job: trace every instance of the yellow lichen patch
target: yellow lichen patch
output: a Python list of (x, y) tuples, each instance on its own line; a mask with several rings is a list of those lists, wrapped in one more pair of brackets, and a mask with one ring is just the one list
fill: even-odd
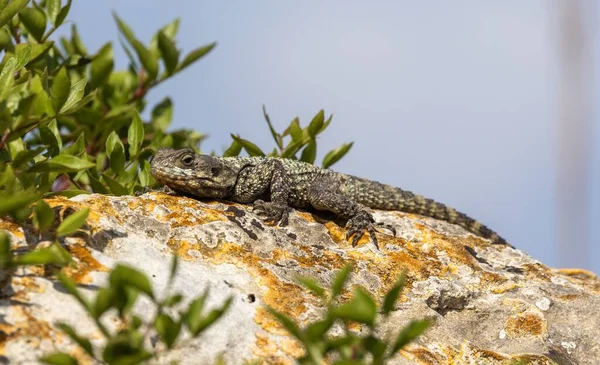
[(260, 363), (266, 365), (292, 365), (293, 361), (289, 358), (283, 354), (277, 355), (279, 351), (280, 346), (276, 343), (274, 339), (265, 334), (259, 333), (255, 333), (256, 339), (255, 345), (252, 350), (252, 354), (260, 359)]
[(447, 364), (447, 359), (443, 356), (439, 354), (435, 353), (424, 347), (414, 345), (410, 345), (405, 348), (399, 351), (397, 356), (401, 356), (410, 360), (415, 364), (424, 365), (434, 365)]
[(19, 239), (23, 239), (24, 238), (24, 234), (22, 230), (19, 225), (14, 222), (13, 222), (6, 220), (0, 220), (0, 230), (4, 230), (9, 232), (15, 236)]
[(520, 267), (523, 269), (525, 275), (528, 280), (532, 280), (533, 279), (543, 281), (551, 281), (551, 277), (552, 275), (551, 270), (547, 267), (543, 265), (538, 263), (532, 264), (525, 264)]
[(485, 271), (480, 275), (481, 283), (486, 285), (490, 292), (498, 294), (513, 290), (520, 286), (515, 283), (504, 276), (499, 274)]
[(96, 224), (101, 216), (109, 216), (117, 218), (120, 224), (123, 221), (118, 219), (119, 215), (117, 211), (115, 210), (107, 197), (102, 195), (97, 195), (92, 199), (88, 199), (85, 203), (73, 201), (61, 196), (51, 197), (53, 198), (43, 199), (53, 208), (60, 207), (59, 216), (64, 220), (64, 213), (66, 208), (71, 208), (76, 210), (80, 210), (85, 208), (89, 208), (89, 214), (87, 218), (87, 223)]
[(527, 336), (541, 336), (547, 334), (547, 322), (542, 316), (536, 313), (529, 312), (525, 312), (516, 315), (510, 316), (505, 323), (504, 328), (507, 335), (511, 338), (517, 338)]
[(71, 266), (63, 268), (63, 271), (66, 275), (71, 277), (76, 283), (83, 284), (88, 284), (92, 283), (92, 279), (89, 273), (92, 272), (108, 272), (108, 268), (97, 261), (91, 254), (88, 248), (81, 245), (69, 245), (67, 248), (72, 257), (77, 261), (77, 269)]
[(304, 356), (305, 352), (304, 348), (301, 343), (297, 340), (288, 338), (283, 338), (280, 345), (282, 351), (289, 355), (290, 355), (295, 358), (299, 358), (303, 356)]
[(24, 306), (14, 306), (13, 309), (14, 312), (12, 324), (2, 323), (0, 325), (0, 333), (3, 333), (0, 343), (0, 354), (4, 354), (6, 343), (21, 339), (26, 341), (28, 345), (34, 348), (38, 348), (42, 340), (47, 339), (51, 339), (50, 334), (53, 330), (51, 325), (46, 321), (38, 319), (30, 313), (30, 309)]
[(583, 287), (588, 291), (592, 293), (596, 294), (600, 293), (600, 280), (597, 275), (590, 271), (582, 269), (558, 269), (557, 271), (564, 276), (572, 283), (579, 285)]

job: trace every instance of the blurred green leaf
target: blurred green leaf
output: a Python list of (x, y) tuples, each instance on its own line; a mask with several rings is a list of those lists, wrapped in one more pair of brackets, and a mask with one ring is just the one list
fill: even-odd
[(0, 28), (9, 23), (16, 14), (28, 4), (29, 0), (11, 0), (5, 7), (0, 10)]
[(172, 119), (173, 113), (173, 107), (171, 99), (167, 97), (163, 99), (160, 103), (158, 103), (152, 111), (152, 123), (154, 127), (161, 131), (165, 132), (170, 124)]
[(114, 60), (112, 44), (108, 41), (97, 53), (93, 59), (91, 65), (91, 74), (90, 85), (93, 89), (105, 84), (114, 68)]
[(61, 9), (61, 0), (46, 0), (46, 6), (47, 12), (51, 22), (55, 25), (56, 21)]
[(238, 136), (231, 134), (231, 137), (245, 149), (247, 153), (251, 156), (265, 156), (264, 152), (257, 146), (253, 143), (247, 140), (243, 139)]
[(136, 39), (133, 39), (133, 47), (141, 63), (148, 74), (148, 81), (154, 81), (158, 74), (158, 61), (156, 55), (152, 54), (141, 42)]
[(172, 258), (170, 268), (169, 275), (167, 283), (167, 287), (171, 287), (174, 281), (179, 265), (179, 257), (175, 253)]
[(320, 286), (315, 280), (309, 277), (298, 276), (297, 279), (301, 284), (310, 290), (317, 296), (323, 298), (325, 298), (325, 289)]
[(14, 82), (13, 74), (17, 64), (17, 61), (15, 57), (10, 57), (6, 62), (0, 73), (0, 100), (4, 98), (9, 92)]
[(140, 150), (144, 137), (144, 132), (143, 123), (139, 115), (136, 110), (133, 116), (132, 121), (128, 130), (128, 135), (129, 153), (131, 157), (137, 156), (139, 154)]
[(173, 346), (180, 332), (181, 326), (181, 322), (176, 322), (169, 316), (165, 314), (160, 314), (156, 317), (154, 326), (157, 332), (161, 338), (165, 343), (169, 349)]
[(165, 35), (163, 31), (158, 31), (158, 45), (168, 74), (172, 74), (175, 70), (177, 66), (179, 58), (179, 53), (176, 47), (174, 42), (166, 35)]
[(56, 18), (55, 24), (55, 28), (61, 25), (64, 21), (70, 10), (70, 5), (71, 7), (72, 0), (67, 0), (67, 4), (63, 7), (61, 9), (59, 13)]
[(42, 40), (46, 27), (47, 20), (46, 15), (42, 10), (36, 7), (28, 7), (23, 9), (19, 13), (19, 18), (27, 30), (33, 37), (33, 38), (39, 42)]
[(69, 336), (69, 338), (79, 345), (87, 354), (93, 357), (94, 356), (91, 341), (87, 338), (81, 336), (77, 334), (77, 333), (72, 327), (65, 323), (60, 323), (56, 326), (59, 328)]
[(336, 316), (342, 319), (354, 321), (370, 325), (374, 324), (377, 313), (377, 309), (376, 304), (369, 294), (359, 287), (354, 292), (354, 298), (348, 303), (346, 303), (334, 309), (333, 312)]
[(63, 66), (59, 71), (54, 78), (50, 92), (52, 99), (52, 104), (55, 114), (57, 114), (65, 104), (69, 96), (71, 85), (71, 81), (67, 73), (67, 69)]
[(151, 175), (150, 171), (151, 167), (150, 163), (146, 160), (142, 160), (140, 169), (139, 178), (140, 182), (142, 186), (149, 186), (153, 185), (154, 181), (153, 177)]
[(115, 174), (121, 173), (123, 169), (125, 161), (125, 152), (124, 147), (118, 135), (113, 130), (106, 140), (106, 148), (107, 154), (109, 158), (111, 168)]
[(23, 47), (19, 48), (19, 50), (16, 54), (16, 65), (14, 69), (14, 73), (20, 70), (30, 61), (32, 53), (33, 46), (32, 45), (28, 43), (23, 49)]
[(52, 264), (62, 266), (68, 265), (72, 260), (67, 251), (56, 242), (46, 248), (41, 248), (15, 257), (14, 262), (17, 265), (47, 265)]
[(334, 282), (332, 286), (332, 300), (338, 297), (341, 293), (349, 277), (349, 275), (352, 269), (352, 265), (348, 264), (343, 268), (335, 275)]
[(353, 144), (353, 142), (349, 143), (346, 143), (336, 149), (333, 150), (327, 153), (323, 160), (322, 164), (323, 168), (328, 168), (340, 160), (351, 148)]
[(79, 54), (83, 56), (87, 56), (87, 49), (81, 39), (75, 23), (73, 23), (71, 27), (71, 31), (72, 37), (71, 41), (74, 47), (75, 51)]
[(59, 237), (69, 235), (76, 232), (80, 228), (84, 225), (89, 213), (89, 208), (85, 208), (73, 213), (65, 218), (57, 228), (57, 236)]
[(234, 157), (239, 155), (242, 149), (242, 145), (234, 139), (231, 144), (229, 148), (223, 153), (223, 157)]
[(129, 190), (117, 181), (114, 179), (102, 173), (102, 177), (104, 181), (109, 188), (112, 193), (113, 194), (117, 196), (129, 195)]
[(268, 312), (275, 317), (290, 334), (296, 338), (301, 341), (305, 340), (302, 332), (298, 325), (291, 318), (284, 314), (270, 307), (267, 307)]
[(47, 54), (54, 44), (52, 41), (48, 41), (40, 44), (34, 44), (30, 43), (24, 44), (25, 43), (15, 45), (15, 50), (16, 54), (18, 54), (30, 46), (31, 48), (28, 64), (34, 63), (38, 61)]
[(95, 164), (83, 159), (74, 156), (61, 154), (49, 160), (38, 163), (31, 167), (28, 171), (31, 172), (49, 172), (53, 171), (68, 172), (73, 172), (87, 169), (91, 168), (95, 166)]
[(395, 340), (391, 351), (390, 356), (392, 356), (406, 345), (412, 341), (423, 333), (431, 326), (432, 322), (429, 320), (417, 320), (412, 322), (401, 330)]
[(102, 315), (104, 313), (114, 306), (113, 305), (115, 298), (115, 291), (111, 288), (106, 287), (100, 289), (97, 294), (96, 299), (93, 305), (93, 314), (96, 319), (100, 318)]
[(309, 135), (313, 138), (315, 138), (318, 133), (321, 129), (324, 123), (324, 111), (322, 108), (313, 118), (308, 127), (308, 131)]
[(112, 286), (130, 286), (147, 295), (151, 298), (155, 297), (154, 296), (151, 284), (145, 274), (138, 270), (128, 266), (118, 264), (111, 272), (109, 276), (109, 280)]
[(65, 353), (60, 352), (45, 356), (43, 357), (39, 360), (46, 364), (55, 365), (77, 365), (79, 364), (77, 360), (71, 356)]
[(404, 288), (405, 277), (405, 273), (403, 272), (400, 277), (397, 281), (395, 285), (391, 288), (385, 296), (382, 307), (382, 313), (385, 315), (389, 314), (395, 308), (395, 304), (400, 294)]
[(207, 298), (210, 290), (206, 289), (203, 294), (195, 299), (189, 304), (188, 308), (183, 317), (184, 322), (192, 334), (196, 333), (197, 328), (199, 327), (202, 320), (202, 314), (205, 304)]
[(17, 194), (0, 193), (0, 216), (10, 213), (29, 206), (33, 202), (39, 199), (40, 195), (38, 192), (32, 191), (22, 191)]
[(130, 45), (134, 46), (133, 45), (135, 38), (135, 36), (133, 32), (129, 26), (117, 15), (115, 11), (113, 11), (112, 14), (122, 35), (123, 35)]
[(70, 87), (69, 93), (65, 103), (60, 110), (60, 113), (66, 113), (73, 109), (78, 102), (81, 101), (83, 96), (85, 92), (85, 87), (87, 83), (87, 79), (82, 78)]
[(207, 328), (216, 322), (220, 318), (221, 318), (228, 309), (233, 301), (232, 296), (226, 300), (222, 306), (216, 309), (211, 310), (205, 317), (198, 317), (198, 321), (188, 323), (188, 327), (193, 336), (197, 336)]
[(308, 163), (313, 164), (316, 158), (316, 142), (313, 138), (308, 144), (302, 151), (301, 160)]
[(187, 67), (207, 54), (216, 46), (216, 43), (211, 43), (211, 44), (195, 49), (185, 56), (184, 60), (177, 66), (176, 71), (177, 73)]
[(51, 227), (51, 226), (54, 221), (54, 213), (51, 207), (43, 200), (39, 200), (36, 204), (33, 211), (34, 215), (33, 216), (33, 224), (35, 228), (39, 231), (44, 231)]
[(267, 123), (272, 136), (276, 143), (279, 149), (283, 149), (283, 143), (282, 136), (277, 133), (274, 128), (272, 124), (269, 116), (266, 111), (265, 105), (262, 106), (263, 111), (263, 115)]
[(12, 259), (13, 255), (12, 253), (9, 235), (6, 231), (2, 230), (0, 233), (0, 270), (6, 270), (12, 263)]

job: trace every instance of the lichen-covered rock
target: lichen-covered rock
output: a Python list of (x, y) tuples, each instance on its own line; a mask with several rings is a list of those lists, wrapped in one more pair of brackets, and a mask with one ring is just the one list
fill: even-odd
[[(558, 270), (549, 268), (518, 250), (505, 246), (493, 245), (450, 224), (410, 214), (380, 211), (375, 212), (376, 219), (394, 225), (399, 236), (379, 235), (381, 251), (376, 251), (366, 235), (354, 249), (345, 239), (343, 224), (309, 212), (297, 211), (291, 215), (288, 227), (277, 227), (263, 223), (244, 205), (221, 202), (207, 202), (155, 193), (138, 197), (79, 196), (72, 199), (55, 198), (46, 200), (55, 210), (90, 208), (87, 226), (77, 235), (66, 240), (65, 245), (77, 262), (78, 268), (67, 273), (89, 294), (105, 282), (108, 270), (117, 262), (131, 264), (145, 272), (159, 292), (165, 287), (169, 271), (170, 256), (175, 253), (183, 259), (172, 291), (182, 291), (189, 299), (210, 288), (209, 306), (217, 306), (232, 294), (235, 299), (228, 313), (201, 337), (164, 355), (161, 362), (177, 359), (183, 364), (212, 363), (221, 353), (228, 364), (240, 364), (247, 360), (259, 358), (270, 364), (289, 364), (304, 351), (265, 310), (264, 305), (269, 305), (303, 322), (316, 319), (323, 310), (319, 301), (294, 281), (296, 274), (309, 275), (328, 287), (337, 271), (350, 261), (355, 266), (351, 282), (362, 286), (379, 298), (393, 285), (403, 269), (407, 269), (407, 287), (390, 319), (382, 324), (384, 329), (397, 330), (411, 319), (433, 317), (436, 323), (427, 333), (395, 357), (395, 364), (505, 364), (524, 353), (533, 364), (600, 364), (600, 281), (594, 274), (580, 270)], [(101, 335), (73, 298), (66, 294), (60, 285), (39, 268), (25, 272), (19, 268), (12, 279), (13, 294), (0, 300), (0, 356), (14, 364), (33, 363), (42, 355), (57, 350), (66, 351), (86, 363), (93, 362), (54, 326), (57, 321), (65, 321), (96, 342), (101, 342)], [(11, 232), (13, 246), (35, 246), (41, 239), (27, 228), (0, 220), (0, 228)], [(150, 316), (151, 307), (141, 304), (137, 309), (142, 316)]]

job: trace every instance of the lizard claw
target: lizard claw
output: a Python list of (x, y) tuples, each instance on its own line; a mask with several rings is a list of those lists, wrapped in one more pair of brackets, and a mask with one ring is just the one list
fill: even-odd
[(252, 211), (260, 217), (265, 221), (275, 223), (280, 226), (286, 226), (288, 223), (289, 214), (291, 209), (288, 205), (283, 204), (271, 202), (266, 202), (262, 200), (255, 200)]
[(375, 221), (371, 214), (365, 211), (361, 211), (353, 217), (349, 219), (346, 225), (347, 230), (346, 235), (346, 239), (349, 240), (352, 236), (352, 245), (354, 248), (365, 232), (368, 232), (375, 247), (379, 250), (378, 241), (375, 235), (376, 231), (375, 227), (385, 229), (391, 231), (394, 236), (396, 236), (396, 231), (395, 227), (389, 224), (378, 222)]

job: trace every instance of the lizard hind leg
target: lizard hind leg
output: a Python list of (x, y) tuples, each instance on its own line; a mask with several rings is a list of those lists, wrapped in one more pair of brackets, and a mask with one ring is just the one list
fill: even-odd
[(262, 200), (256, 200), (253, 205), (252, 211), (257, 214), (260, 218), (268, 222), (272, 222), (280, 226), (285, 226), (288, 224), (288, 220), (291, 209), (288, 205), (280, 203), (270, 202), (266, 202)]

